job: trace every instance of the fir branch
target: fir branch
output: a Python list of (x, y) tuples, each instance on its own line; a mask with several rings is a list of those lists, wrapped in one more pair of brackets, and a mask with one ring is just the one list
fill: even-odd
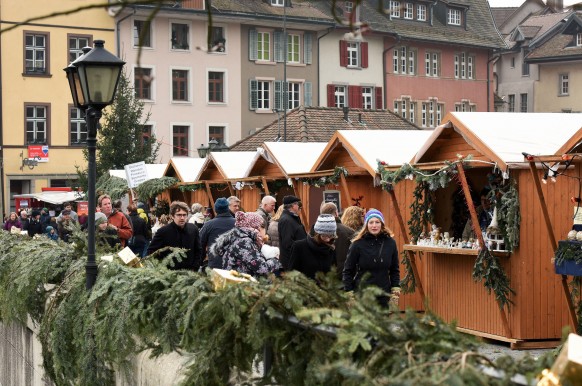
[(509, 279), (502, 266), (501, 266), (497, 257), (493, 256), (487, 248), (480, 249), (480, 251), (474, 265), (472, 276), (475, 281), (482, 281), (488, 293), (494, 292), (495, 296), (500, 308), (509, 307), (513, 302), (510, 298), (511, 294), (515, 294), (515, 291), (511, 288)]
[(141, 200), (147, 200), (155, 197), (160, 194), (167, 189), (173, 187), (178, 181), (176, 178), (164, 176), (165, 177), (156, 178), (146, 181), (140, 184), (135, 190)]
[[(401, 251), (401, 262), (405, 269), (405, 276), (401, 279), (400, 284), (403, 293), (414, 293), (416, 289), (416, 279), (414, 275), (412, 267), (412, 263), (410, 259), (408, 251)], [(420, 254), (423, 252), (417, 252)]]

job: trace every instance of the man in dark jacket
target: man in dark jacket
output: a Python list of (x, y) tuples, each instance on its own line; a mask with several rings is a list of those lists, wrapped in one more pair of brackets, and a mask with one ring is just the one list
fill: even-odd
[[(187, 222), (189, 208), (185, 202), (175, 201), (170, 204), (170, 214), (174, 220), (171, 223), (160, 228), (156, 233), (148, 249), (147, 254), (149, 255), (165, 247), (173, 247), (186, 249), (186, 256), (179, 262), (174, 258), (174, 266), (167, 267), (174, 270), (183, 269), (198, 271), (201, 263), (200, 237), (197, 226)], [(156, 257), (161, 260), (168, 255), (171, 251), (165, 251)]]
[(298, 240), (302, 240), (306, 238), (307, 234), (299, 216), (301, 205), (301, 200), (295, 196), (289, 195), (284, 197), (283, 201), (284, 209), (278, 224), (278, 228), (280, 241), (280, 256), (279, 258), (284, 270), (290, 270), (290, 259), (293, 243)]
[(27, 228), (28, 234), (28, 235), (32, 237), (37, 234), (43, 234), (42, 225), (40, 221), (40, 215), (41, 217), (40, 211), (34, 209), (31, 213), (31, 217), (29, 221), (28, 230)]
[[(219, 198), (214, 205), (216, 216), (215, 218), (205, 223), (201, 229), (200, 235), (203, 261), (206, 259), (207, 251), (214, 243), (219, 236), (234, 228), (235, 224), (235, 220), (229, 209), (229, 201), (225, 198)], [(222, 268), (222, 261), (215, 261), (215, 259), (209, 259), (208, 264), (209, 268)]]

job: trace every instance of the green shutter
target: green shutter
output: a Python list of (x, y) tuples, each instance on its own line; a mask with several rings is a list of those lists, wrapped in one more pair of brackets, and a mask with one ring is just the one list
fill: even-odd
[(257, 30), (255, 29), (250, 29), (249, 32), (249, 60), (254, 61), (258, 59), (258, 42)]
[(258, 101), (257, 102), (258, 96), (258, 85), (256, 80), (252, 79), (249, 82), (249, 91), (250, 89), (249, 101), (250, 105), (249, 106), (250, 110), (255, 110), (257, 109)]
[(275, 102), (274, 108), (279, 111), (283, 110), (283, 99), (282, 88), (283, 82), (281, 81), (275, 81), (275, 93), (274, 104)]
[(305, 33), (304, 36), (304, 63), (307, 64), (311, 64), (312, 62), (312, 34), (310, 33)]
[(285, 45), (284, 38), (284, 34), (280, 31), (274, 31), (274, 58), (275, 62), (284, 62), (284, 49)]
[(305, 82), (304, 85), (304, 106), (312, 106), (312, 83), (310, 82)]

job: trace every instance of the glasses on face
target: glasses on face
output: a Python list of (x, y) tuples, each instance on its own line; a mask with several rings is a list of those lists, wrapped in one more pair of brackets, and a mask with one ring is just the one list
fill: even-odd
[(175, 214), (174, 217), (186, 217), (189, 215), (187, 214)]

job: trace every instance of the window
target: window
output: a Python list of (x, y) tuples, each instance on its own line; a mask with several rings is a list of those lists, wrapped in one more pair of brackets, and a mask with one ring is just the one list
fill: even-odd
[(417, 61), (416, 50), (412, 49), (408, 47), (395, 47), (393, 53), (393, 72), (396, 73), (414, 75), (416, 72)]
[(508, 111), (511, 112), (515, 112), (515, 96), (514, 94), (510, 94), (509, 96), (508, 94)]
[(48, 46), (48, 34), (44, 33), (25, 33), (25, 75), (48, 75), (49, 71), (49, 66), (48, 55), (49, 51)]
[(40, 105), (36, 104), (34, 105), (25, 105), (26, 119), (26, 144), (47, 144), (48, 132), (48, 113), (49, 105)]
[(334, 107), (346, 107), (346, 87), (344, 86), (335, 86), (334, 99)]
[(523, 62), (522, 65), (522, 76), (529, 76), (530, 72), (529, 67), (529, 63)]
[(153, 125), (149, 124), (145, 124), (143, 125), (142, 126), (142, 137), (143, 145), (146, 146), (150, 143), (153, 130)]
[(257, 109), (262, 109), (266, 110), (270, 109), (270, 85), (271, 85), (269, 81), (257, 81)]
[(181, 102), (189, 101), (188, 89), (189, 77), (189, 70), (182, 70), (172, 69), (172, 100), (175, 101), (183, 101)]
[(362, 108), (365, 109), (373, 109), (373, 87), (362, 87)]
[(172, 49), (177, 50), (189, 50), (189, 25), (182, 23), (171, 23), (171, 39)]
[(82, 145), (86, 144), (87, 140), (87, 129), (85, 120), (81, 110), (75, 107), (69, 107), (70, 129), (70, 145), (74, 146), (77, 145)]
[(257, 59), (263, 61), (270, 61), (270, 32), (257, 32), (257, 42), (258, 48), (257, 55)]
[(82, 36), (68, 35), (68, 51), (69, 53), (68, 58), (68, 62), (72, 62), (82, 55), (83, 55), (82, 48), (87, 47), (91, 45), (91, 36), (85, 35), (87, 36)]
[(402, 99), (394, 101), (395, 109), (395, 113), (399, 114), (403, 118), (413, 123), (415, 122), (415, 116), (416, 102), (411, 101), (410, 97), (402, 97)]
[(404, 10), (404, 19), (413, 19), (413, 15), (414, 5), (411, 3), (405, 3)]
[(355, 68), (368, 68), (368, 42), (356, 42), (341, 40), (340, 43), (340, 64), (342, 67)]
[(189, 139), (188, 141), (189, 133), (189, 126), (176, 125), (172, 127), (173, 133), (173, 156), (188, 156), (189, 152), (188, 145)]
[(288, 109), (290, 110), (299, 107), (300, 103), (300, 83), (293, 82), (289, 82), (288, 85)]
[(347, 44), (348, 56), (348, 67), (357, 67), (359, 66), (358, 49), (358, 43), (354, 42), (348, 42)]
[(224, 72), (216, 72), (212, 71), (208, 73), (208, 102), (215, 102), (221, 103), (225, 101), (224, 96)]
[(461, 11), (458, 9), (448, 9), (447, 19), (447, 23), (450, 25), (455, 25), (460, 26), (461, 24)]
[(467, 100), (463, 100), (459, 103), (455, 103), (455, 111), (460, 112), (475, 112), (476, 110), (476, 105), (471, 103)]
[(223, 126), (209, 126), (209, 138), (211, 139), (215, 139), (220, 144), (224, 144), (225, 142), (225, 127)]
[(290, 63), (300, 63), (300, 35), (294, 34), (288, 34), (287, 39), (288, 40), (287, 45), (287, 61)]
[(351, 1), (345, 1), (344, 6), (344, 8), (347, 13), (351, 13), (353, 10), (353, 2)]
[(471, 55), (467, 53), (459, 53), (454, 55), (454, 75), (456, 79), (474, 79), (474, 68), (475, 56)]
[(220, 26), (211, 26), (211, 39), (212, 45), (208, 51), (211, 52), (226, 52), (226, 45), (225, 32), (224, 27)]
[(527, 93), (523, 93), (521, 94), (520, 95), (520, 112), (525, 113), (528, 111), (528, 95)]
[(426, 5), (423, 5), (419, 4), (418, 6), (417, 4), (417, 20), (422, 21), (426, 21)]
[(399, 18), (400, 18), (400, 1), (391, 1), (391, 12), (390, 17)]
[(136, 67), (134, 71), (134, 86), (136, 98), (141, 99), (152, 100), (152, 69), (150, 68)]
[(426, 52), (425, 57), (425, 75), (428, 77), (438, 77), (440, 72), (440, 54), (432, 52)]
[(437, 99), (432, 99), (422, 103), (421, 112), (421, 127), (434, 127), (439, 124), (442, 119), (443, 114), (444, 110), (444, 105), (440, 103), (439, 104)]
[(278, 6), (283, 7), (284, 5), (284, 1), (286, 0), (271, 0), (271, 5), (274, 6)]
[(515, 57), (511, 57), (510, 64), (510, 68), (515, 68)]
[(559, 77), (560, 81), (559, 88), (559, 95), (566, 96), (564, 95), (569, 95), (569, 74), (560, 74)]
[(152, 48), (152, 36), (151, 25), (149, 21), (145, 20), (134, 20), (133, 31), (133, 47), (140, 47)]
[(580, 32), (578, 32), (575, 36), (576, 47), (577, 46), (579, 47), (582, 46), (582, 33)]

